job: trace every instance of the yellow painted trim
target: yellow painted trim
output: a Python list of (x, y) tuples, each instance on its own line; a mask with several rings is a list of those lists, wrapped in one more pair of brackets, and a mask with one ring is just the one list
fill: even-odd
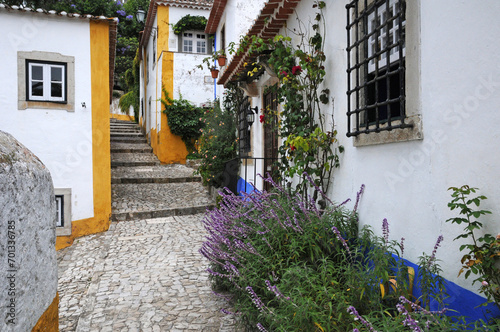
[(59, 311), (58, 313), (59, 296), (57, 292), (56, 295), (52, 302), (47, 309), (42, 315), (39, 319), (35, 326), (33, 327), (32, 332), (55, 332), (59, 331)]
[[(156, 154), (161, 162), (169, 164), (174, 163), (180, 163), (185, 164), (188, 152), (184, 143), (180, 137), (172, 134), (168, 125), (168, 120), (166, 115), (160, 109), (160, 119), (161, 125), (159, 133), (159, 143)], [(172, 98), (174, 95), (174, 53), (168, 51), (169, 29), (169, 24), (158, 24), (158, 31), (157, 46), (158, 54), (162, 54), (162, 70), (160, 78), (161, 83)], [(169, 22), (169, 6), (159, 6), (157, 13), (157, 22)], [(157, 71), (157, 85), (158, 83), (159, 74)], [(163, 98), (166, 96), (160, 96)]]
[(72, 234), (68, 236), (56, 237), (56, 251), (72, 244), (75, 238), (108, 230), (110, 225), (111, 207), (111, 177), (109, 111), (110, 92), (109, 87), (109, 26), (108, 22), (90, 21), (91, 86), (92, 102), (91, 100), (92, 120), (93, 196), (94, 216), (87, 219), (72, 221)]
[(120, 114), (110, 113), (110, 119), (114, 119), (126, 121), (135, 121), (135, 116), (128, 115), (124, 114)]

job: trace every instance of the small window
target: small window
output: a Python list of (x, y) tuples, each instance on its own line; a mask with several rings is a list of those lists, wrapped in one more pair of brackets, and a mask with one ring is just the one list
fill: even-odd
[(374, 0), (368, 1), (354, 0), (347, 6), (348, 14), (348, 48), (348, 92), (348, 131), (347, 136), (357, 136), (361, 134), (384, 131), (390, 131), (394, 129), (413, 127), (405, 121), (405, 28), (406, 24), (405, 13), (405, 0)]
[(188, 53), (203, 54), (208, 54), (208, 39), (207, 34), (202, 33), (190, 32), (182, 32), (182, 52)]
[(45, 101), (66, 103), (66, 64), (62, 63), (46, 63), (30, 60), (26, 60), (27, 78), (27, 85), (26, 89), (28, 101)]
[(249, 97), (245, 98), (240, 106), (238, 114), (239, 132), (239, 150), (240, 156), (247, 156), (251, 149), (251, 145), (250, 126), (247, 120), (247, 114), (250, 108), (250, 101)]
[(64, 227), (64, 195), (57, 195), (55, 196), (56, 206), (56, 227)]
[(67, 236), (71, 235), (72, 228), (71, 211), (71, 188), (54, 188), (56, 213), (56, 236)]
[(154, 68), (156, 64), (156, 59), (157, 55), (156, 48), (156, 32), (154, 32), (153, 41), (153, 57), (152, 61), (153, 67)]

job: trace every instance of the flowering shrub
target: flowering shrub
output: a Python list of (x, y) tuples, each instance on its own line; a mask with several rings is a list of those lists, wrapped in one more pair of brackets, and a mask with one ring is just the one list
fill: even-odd
[(229, 87), (224, 98), (224, 112), (219, 106), (219, 102), (216, 100), (214, 109), (207, 111), (204, 117), (205, 126), (198, 141), (200, 147), (199, 152), (202, 160), (197, 172), (201, 175), (204, 184), (208, 184), (217, 187), (222, 187), (226, 185), (223, 173), (227, 161), (236, 158), (238, 149), (238, 141), (236, 137), (236, 113), (243, 96), (241, 90)]
[[(305, 195), (312, 186), (302, 174), (307, 173), (313, 178), (313, 182), (323, 191), (328, 191), (334, 169), (339, 166), (339, 155), (343, 150), (336, 138), (337, 133), (334, 127), (333, 119), (326, 119), (326, 106), (329, 102), (329, 89), (322, 89), (324, 79), (326, 74), (325, 67), (326, 56), (324, 50), (323, 34), (325, 30), (324, 19), (322, 10), (326, 5), (326, 1), (314, 1), (312, 6), (318, 10), (310, 31), (302, 31), (301, 28), (292, 30), (296, 38), (279, 35), (272, 39), (266, 40), (255, 36), (241, 39), (238, 47), (234, 52), (240, 55), (248, 46), (250, 54), (261, 54), (257, 61), (251, 61), (245, 64), (240, 80), (250, 80), (268, 66), (276, 73), (280, 83), (268, 89), (275, 91), (281, 107), (279, 118), (274, 128), (285, 144), (281, 145), (278, 152), (281, 160), (275, 164), (283, 178), (290, 180), (293, 188)], [(300, 28), (308, 25), (300, 21)], [(314, 192), (315, 200), (319, 192)], [(260, 118), (261, 122), (269, 120)]]
[[(274, 187), (273, 191), (253, 192), (242, 197), (221, 193), (223, 198), (219, 208), (208, 212), (203, 222), (209, 235), (199, 252), (210, 261), (209, 272), (217, 295), (226, 298), (234, 309), (222, 311), (231, 314), (235, 314), (249, 330), (271, 331), (437, 331), (465, 330), (468, 326), (459, 318), (451, 318), (444, 315), (447, 310), (443, 307), (436, 311), (430, 311), (427, 307), (425, 298), (414, 299), (410, 290), (413, 280), (403, 259), (399, 259), (403, 254), (403, 242), (390, 241), (388, 220), (383, 221), (383, 237), (374, 236), (368, 228), (358, 229), (356, 208), (359, 200), (359, 194), (353, 211), (346, 209), (345, 204), (348, 200), (341, 204), (330, 203), (331, 208), (323, 211), (319, 210), (311, 197), (304, 198), (298, 193), (294, 194), (274, 183), (271, 178), (266, 178)], [(418, 282), (427, 277), (432, 285), (440, 280), (428, 270), (437, 265), (436, 252), (443, 238), (439, 237), (431, 255), (420, 264)], [(395, 281), (382, 297), (380, 285), (390, 280)], [(488, 325), (480, 321), (475, 326), (487, 325), (482, 329), (493, 332), (499, 325)], [(323, 199), (329, 199), (317, 188)], [(309, 181), (313, 180), (307, 175), (303, 175)], [(226, 291), (231, 295), (221, 295)]]

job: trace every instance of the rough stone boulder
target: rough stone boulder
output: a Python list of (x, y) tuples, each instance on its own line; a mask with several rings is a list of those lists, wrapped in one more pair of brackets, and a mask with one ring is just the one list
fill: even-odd
[(56, 220), (54, 191), (51, 177), (49, 171), (37, 157), (11, 135), (0, 131), (0, 331), (57, 331), (57, 266), (55, 246), (55, 226)]

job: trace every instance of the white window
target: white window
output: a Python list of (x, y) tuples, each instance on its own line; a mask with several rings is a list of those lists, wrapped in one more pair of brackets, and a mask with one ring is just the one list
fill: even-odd
[(56, 206), (56, 227), (64, 227), (64, 195), (57, 195), (55, 196)]
[(71, 188), (54, 188), (55, 199), (56, 213), (56, 236), (66, 236), (71, 235), (72, 222), (71, 205)]
[[(378, 56), (370, 60), (368, 66), (368, 73), (374, 72), (376, 68), (375, 59), (377, 59), (379, 69), (383, 68), (387, 66), (387, 56), (389, 53), (389, 65), (400, 59), (399, 48), (400, 36), (404, 35), (404, 31), (406, 20), (401, 20), (398, 8), (399, 4), (397, 0), (391, 0), (377, 7), (368, 17), (368, 29), (367, 34), (370, 35), (368, 42), (368, 57), (370, 58), (378, 52), (382, 52)], [(402, 34), (399, 33), (400, 21), (403, 32)], [(405, 48), (403, 43), (403, 58), (405, 55)], [(389, 6), (389, 11), (386, 10)]]
[(182, 51), (188, 53), (207, 54), (207, 35), (203, 33), (191, 32), (183, 32), (182, 37)]
[(27, 85), (27, 99), (33, 101), (66, 102), (66, 65), (59, 63), (44, 63), (27, 60), (27, 74), (28, 80)]

